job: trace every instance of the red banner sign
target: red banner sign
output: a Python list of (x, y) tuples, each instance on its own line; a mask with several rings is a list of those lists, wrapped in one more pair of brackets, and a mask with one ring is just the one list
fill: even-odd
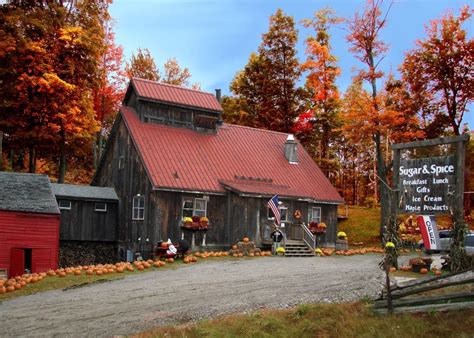
[(424, 247), (428, 250), (441, 250), (439, 235), (437, 225), (434, 216), (417, 216), (417, 223), (420, 229), (423, 241)]

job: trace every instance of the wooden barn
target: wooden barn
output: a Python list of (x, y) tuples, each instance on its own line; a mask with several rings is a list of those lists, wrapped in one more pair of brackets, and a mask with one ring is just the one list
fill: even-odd
[(10, 277), (23, 274), (27, 271), (34, 273), (58, 268), (58, 249), (60, 214), (48, 176), (42, 175), (0, 172), (0, 273), (5, 272)]
[(61, 213), (60, 234), (60, 266), (71, 266), (81, 264), (88, 264), (110, 262), (117, 260), (117, 244), (119, 200), (113, 188), (66, 184), (59, 184), (53, 183), (52, 188)]
[[(270, 236), (273, 226), (273, 216), (266, 202), (275, 194), (279, 195), (283, 227), (287, 240), (308, 244), (312, 240), (307, 238), (307, 223), (326, 223), (328, 227), (325, 235), (320, 238), (321, 245), (334, 246), (337, 228), (337, 205), (343, 202), (341, 197), (298, 141), (288, 134), (222, 123), (219, 98), (209, 93), (133, 78), (130, 83), (124, 100), (93, 181), (92, 185), (114, 187), (121, 202), (118, 237), (122, 251), (140, 251), (146, 257), (155, 242), (169, 238), (175, 241), (183, 237), (190, 241), (193, 236), (196, 245), (204, 245), (208, 248), (227, 247), (244, 236), (248, 236), (260, 246), (271, 243)], [(183, 228), (184, 216), (208, 217), (210, 228), (206, 231), (191, 231)]]

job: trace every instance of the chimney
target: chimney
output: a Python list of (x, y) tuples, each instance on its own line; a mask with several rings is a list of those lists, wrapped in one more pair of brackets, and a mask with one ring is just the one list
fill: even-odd
[(215, 89), (216, 94), (216, 98), (219, 103), (221, 103), (221, 89)]
[(286, 158), (289, 162), (291, 164), (298, 164), (297, 151), (297, 143), (294, 138), (293, 134), (289, 134), (286, 141), (284, 145), (284, 154)]

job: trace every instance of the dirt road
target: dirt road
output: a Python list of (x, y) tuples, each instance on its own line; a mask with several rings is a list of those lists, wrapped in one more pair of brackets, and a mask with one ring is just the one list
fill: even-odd
[(383, 273), (377, 266), (380, 255), (359, 255), (346, 257), (304, 258), (284, 258), (272, 257), (248, 260), (209, 261), (172, 270), (165, 270), (137, 274), (123, 279), (66, 290), (57, 290), (19, 298), (0, 303), (1, 336), (108, 336), (134, 333), (162, 325), (181, 323), (228, 313), (243, 312), (265, 307), (282, 308), (302, 303), (319, 302), (343, 302), (376, 295), (383, 285)]

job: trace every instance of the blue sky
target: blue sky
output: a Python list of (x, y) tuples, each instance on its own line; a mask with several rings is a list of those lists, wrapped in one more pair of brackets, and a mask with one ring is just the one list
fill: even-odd
[[(244, 67), (252, 51), (257, 51), (263, 33), (267, 32), (269, 27), (269, 16), (274, 14), (279, 7), (287, 14), (294, 17), (299, 34), (297, 48), (300, 61), (305, 59), (305, 38), (313, 32), (304, 28), (299, 22), (305, 18), (311, 18), (314, 12), (325, 7), (331, 7), (339, 16), (350, 17), (364, 6), (365, 0), (236, 0), (115, 0), (110, 9), (111, 15), (115, 19), (116, 42), (123, 46), (126, 60), (139, 48), (149, 48), (159, 69), (168, 58), (176, 57), (180, 65), (188, 67), (192, 75), (191, 82), (199, 82), (204, 91), (214, 92), (215, 88), (221, 88), (224, 94), (229, 94), (229, 85), (236, 73)], [(472, 2), (467, 0), (394, 0), (388, 19), (387, 27), (382, 33), (382, 39), (391, 46), (386, 57), (381, 63), (381, 69), (387, 72), (391, 71), (397, 76), (397, 69), (404, 57), (405, 52), (413, 48), (416, 40), (426, 36), (424, 25), (428, 24), (430, 20), (438, 18), (450, 8), (456, 15), (462, 6)], [(343, 92), (350, 83), (355, 68), (362, 66), (348, 51), (349, 47), (345, 39), (346, 32), (341, 28), (333, 28), (332, 35), (333, 54), (338, 57), (342, 73), (337, 83)], [(473, 112), (468, 112), (464, 119), (473, 129), (474, 123)], [(474, 29), (472, 19), (468, 29), (468, 36), (472, 37)]]

